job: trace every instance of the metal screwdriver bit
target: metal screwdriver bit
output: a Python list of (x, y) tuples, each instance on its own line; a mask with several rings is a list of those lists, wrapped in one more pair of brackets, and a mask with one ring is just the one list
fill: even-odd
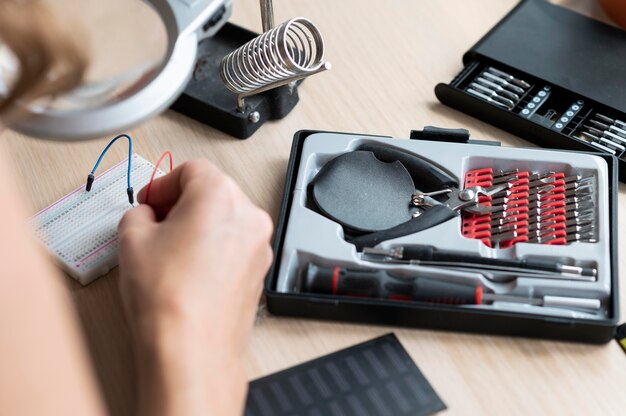
[(510, 107), (496, 100), (495, 100), (488, 96), (482, 93), (471, 88), (470, 88), (466, 90), (466, 91), (471, 94), (476, 96), (486, 101), (508, 110), (510, 110)]
[(531, 87), (531, 85), (527, 82), (518, 78), (514, 77), (511, 75), (503, 71), (497, 69), (493, 67), (490, 67), (486, 69), (491, 73), (499, 76), (517, 85), (522, 88), (527, 89)]
[(515, 102), (507, 98), (503, 97), (496, 92), (475, 82), (471, 84), (471, 87), (500, 102), (512, 108), (515, 106)]
[(525, 90), (509, 82), (508, 81), (488, 72), (483, 72), (481, 76), (509, 90), (519, 95), (524, 94)]
[(517, 94), (506, 89), (499, 85), (480, 76), (474, 80), (474, 82), (497, 91), (502, 95), (516, 102), (520, 101), (520, 96)]

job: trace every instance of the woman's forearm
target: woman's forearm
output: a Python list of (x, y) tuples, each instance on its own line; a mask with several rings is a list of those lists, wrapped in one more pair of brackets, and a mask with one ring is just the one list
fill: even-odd
[(205, 159), (185, 162), (168, 174), (153, 181), (149, 202), (143, 189), (138, 195), (139, 206), (126, 213), (119, 226), (120, 256), (120, 284), (126, 313), (136, 339), (141, 394), (140, 405), (143, 415), (242, 415), (247, 385), (240, 358), (250, 336), (265, 275), (272, 260), (272, 252), (269, 242), (273, 224), (267, 214), (254, 205), (234, 181)]
[(241, 415), (243, 410), (242, 405), (245, 399), (247, 381), (237, 352), (228, 349), (216, 339), (203, 339), (188, 318), (174, 316), (168, 317), (161, 315), (156, 322), (151, 316), (148, 322), (142, 322), (142, 327), (134, 332), (138, 338), (136, 348), (139, 384), (139, 416), (199, 415)]
[(0, 372), (0, 414), (6, 415), (29, 414), (84, 414), (95, 415), (104, 414), (105, 410), (87, 354), (73, 306), (61, 284), (61, 276), (55, 271), (43, 252), (37, 245), (28, 226), (26, 215), (4, 157), (0, 156), (0, 205), (2, 209), (0, 243), (0, 262), (2, 269), (0, 276)]

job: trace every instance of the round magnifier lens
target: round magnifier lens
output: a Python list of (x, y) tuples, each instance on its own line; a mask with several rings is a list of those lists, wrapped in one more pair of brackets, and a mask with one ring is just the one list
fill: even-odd
[(9, 89), (13, 87), (18, 73), (19, 67), (17, 59), (10, 49), (4, 44), (0, 43), (0, 99), (9, 95)]
[[(0, 3), (0, 13), (3, 5), (13, 6), (9, 11), (17, 20), (7, 19), (7, 13), (0, 15), (0, 36), (9, 36), (0, 40), (8, 45), (23, 68), (18, 68), (13, 97), (4, 102), (5, 108), (25, 110), (15, 112), (6, 125), (22, 133), (41, 138), (75, 140), (97, 137), (121, 132), (164, 111), (183, 90), (191, 75), (196, 57), (198, 41), (203, 25), (220, 9), (231, 3), (227, 0), (148, 0), (144, 2), (137, 0), (8, 0)], [(24, 78), (33, 84), (31, 90), (24, 92)], [(229, 15), (222, 12), (224, 22)], [(18, 32), (27, 38), (16, 37)], [(9, 70), (6, 79), (11, 82)]]
[(167, 38), (164, 25), (159, 15), (147, 4), (138, 0), (44, 0), (44, 4), (62, 28), (78, 45), (86, 59), (85, 75), (82, 84), (72, 90), (53, 97), (43, 97), (30, 105), (31, 110), (40, 111), (49, 110), (72, 111), (104, 106), (127, 97), (143, 87), (162, 65), (167, 50)]

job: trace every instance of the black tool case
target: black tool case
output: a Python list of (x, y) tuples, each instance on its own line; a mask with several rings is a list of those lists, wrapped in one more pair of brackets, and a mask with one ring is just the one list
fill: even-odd
[[(417, 153), (434, 145), (434, 141), (393, 139), (383, 136), (373, 136), (311, 131), (301, 131), (295, 134), (285, 182), (284, 193), (273, 242), (275, 260), (266, 278), (264, 290), (269, 312), (277, 315), (389, 325), (542, 338), (546, 338), (594, 343), (606, 343), (612, 339), (619, 319), (617, 253), (617, 159), (612, 156), (596, 154), (606, 160), (608, 168), (608, 233), (601, 238), (606, 239), (610, 253), (605, 270), (610, 269), (610, 293), (607, 300), (607, 312), (605, 317), (598, 319), (567, 318), (503, 310), (473, 308), (409, 301), (348, 297), (335, 297), (330, 295), (278, 290), (280, 267), (292, 267), (292, 259), (283, 252), (290, 222), (301, 220), (290, 218), (293, 205), (302, 203), (298, 199), (296, 185), (303, 165), (310, 170), (302, 151), (307, 141), (319, 133), (335, 135), (327, 140), (330, 148), (344, 135), (357, 140), (376, 140), (407, 146)], [(521, 150), (488, 146), (483, 142), (470, 142), (470, 144), (446, 144), (457, 148), (458, 154), (465, 154), (465, 149), (481, 147), (484, 153), (497, 159), (499, 151)], [(320, 261), (332, 261), (326, 257), (333, 257), (332, 248), (320, 247), (320, 253), (312, 257)], [(307, 225), (310, 235), (299, 233), (297, 238), (312, 241), (320, 234), (314, 225)], [(561, 159), (560, 151), (522, 149), (535, 154), (550, 153), (552, 158)], [(566, 160), (580, 152), (562, 152), (562, 159)], [(310, 178), (318, 170), (311, 168), (311, 172), (304, 175)], [(327, 159), (329, 152), (323, 151), (319, 157)]]
[[(463, 56), (464, 70), (449, 84), (439, 83), (434, 91), (441, 102), (544, 147), (589, 151), (599, 151), (580, 132), (598, 114), (626, 123), (626, 32), (543, 0), (523, 0)], [(472, 83), (487, 67), (492, 67), (531, 84), (511, 109), (468, 93)], [(626, 153), (619, 147), (613, 154), (619, 158), (620, 180), (626, 182)], [(537, 95), (545, 88), (550, 93), (546, 100)], [(534, 109), (522, 114), (529, 104)], [(620, 130), (626, 130), (626, 126), (621, 125)]]

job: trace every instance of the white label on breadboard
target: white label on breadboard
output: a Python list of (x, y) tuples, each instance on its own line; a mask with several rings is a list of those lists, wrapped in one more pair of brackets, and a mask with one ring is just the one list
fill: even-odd
[[(37, 236), (71, 276), (84, 285), (105, 274), (118, 264), (118, 237), (117, 230), (118, 224), (125, 212), (131, 209), (126, 192), (127, 159), (103, 173), (96, 178), (90, 192), (85, 191), (85, 184), (41, 211), (31, 219)], [(136, 193), (148, 183), (155, 166), (136, 154), (132, 155), (131, 183)], [(163, 172), (159, 170), (155, 176), (162, 176)]]

